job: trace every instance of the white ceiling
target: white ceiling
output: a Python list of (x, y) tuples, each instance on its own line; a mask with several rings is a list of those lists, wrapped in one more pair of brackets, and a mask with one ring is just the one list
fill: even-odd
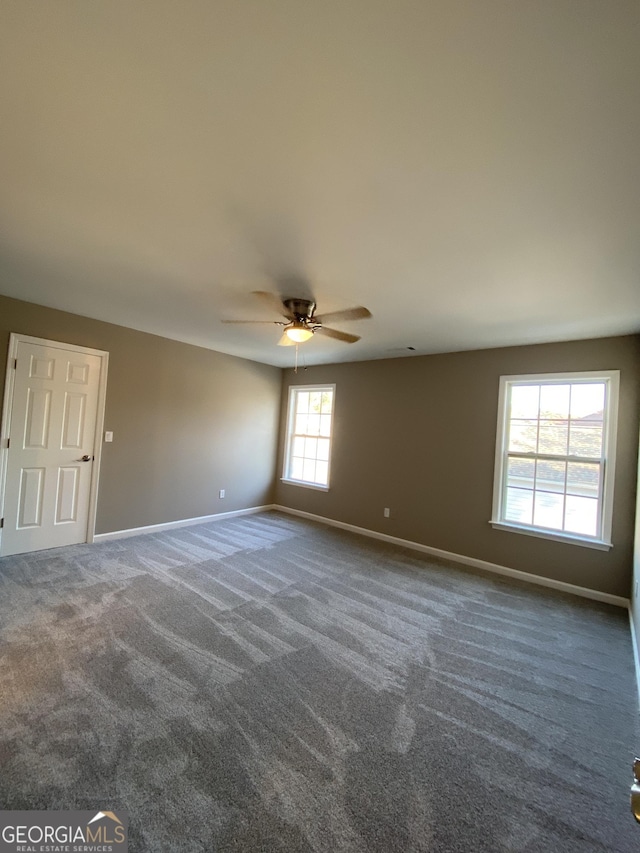
[(0, 293), (273, 364), (292, 364), (292, 348), (276, 348), (279, 326), (224, 326), (219, 319), (264, 316), (250, 290), (272, 289), (284, 296), (314, 295), (321, 313), (363, 303), (374, 318), (338, 327), (364, 336), (354, 346), (316, 337), (301, 348), (309, 364), (395, 356), (410, 346), (423, 353), (640, 332), (640, 4), (635, 0), (152, 0), (61, 0), (55, 3), (3, 0), (0, 11)]

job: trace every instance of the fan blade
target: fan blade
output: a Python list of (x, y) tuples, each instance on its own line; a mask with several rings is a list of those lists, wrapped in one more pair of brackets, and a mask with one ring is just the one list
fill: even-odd
[(256, 320), (230, 320), (222, 319), (221, 322), (227, 324), (267, 324), (271, 325), (274, 324), (283, 326), (288, 324), (278, 321)]
[(368, 318), (372, 316), (370, 311), (366, 308), (362, 306), (358, 306), (353, 308), (335, 312), (331, 312), (314, 317), (314, 322), (318, 322), (322, 324), (326, 322), (333, 322), (348, 321)]
[(277, 346), (291, 346), (296, 344), (285, 332), (278, 342)]
[(269, 309), (291, 320), (293, 319), (293, 315), (289, 314), (286, 310), (280, 298), (276, 295), (270, 292), (262, 291), (253, 291), (252, 294), (258, 298), (263, 303), (264, 307)]
[(315, 334), (319, 334), (323, 335), (348, 343), (353, 343), (360, 340), (360, 336), (347, 333), (323, 326), (316, 329)]

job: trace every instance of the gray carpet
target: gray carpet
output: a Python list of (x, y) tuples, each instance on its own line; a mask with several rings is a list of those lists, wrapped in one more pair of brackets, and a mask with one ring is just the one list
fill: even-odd
[(633, 662), (626, 612), (433, 561), (414, 553), (274, 513), (90, 546), (85, 545), (0, 560), (0, 807), (7, 809), (128, 809), (132, 851), (284, 851), (453, 853), (639, 851), (640, 835), (627, 806), (633, 748), (639, 744)]

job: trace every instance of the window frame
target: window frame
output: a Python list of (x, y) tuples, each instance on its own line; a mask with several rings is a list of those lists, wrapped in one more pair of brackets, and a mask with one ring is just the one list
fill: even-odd
[[(334, 420), (336, 393), (336, 384), (328, 383), (309, 385), (290, 385), (289, 391), (285, 437), (284, 460), (282, 482), (289, 484), (322, 491), (328, 491), (330, 487), (331, 471), (331, 460), (333, 445)], [(296, 435), (293, 430), (295, 420), (297, 395), (301, 392), (323, 392), (330, 391), (332, 395), (330, 430), (329, 435), (329, 450), (327, 462), (327, 485), (292, 478), (289, 474), (292, 455), (293, 442)]]
[[(607, 551), (614, 546), (611, 539), (615, 472), (620, 370), (600, 370), (574, 372), (510, 375), (500, 376), (494, 476), (492, 516), (489, 524), (498, 529)], [(599, 502), (599, 521), (600, 535), (591, 536), (505, 520), (508, 448), (507, 444), (510, 416), (510, 392), (512, 387), (520, 385), (586, 384), (603, 381), (606, 385), (603, 418), (603, 432), (600, 462), (601, 466), (601, 480)], [(536, 459), (546, 454), (532, 453), (530, 458)]]

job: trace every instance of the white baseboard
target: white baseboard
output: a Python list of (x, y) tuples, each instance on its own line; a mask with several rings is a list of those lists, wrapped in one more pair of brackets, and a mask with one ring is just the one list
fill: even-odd
[(403, 547), (422, 552), (438, 558), (460, 563), (486, 571), (598, 601), (626, 608), (630, 606), (629, 599), (517, 570), (475, 558), (469, 557), (418, 543), (314, 514), (280, 505), (274, 505), (273, 509), (305, 518)]
[(639, 704), (640, 702), (640, 651), (638, 647), (638, 638), (635, 627), (632, 608), (629, 606), (629, 615), (631, 636), (635, 667), (636, 683), (638, 694)]
[(94, 534), (93, 542), (103, 542), (136, 536), (149, 533), (156, 533), (198, 524), (230, 519), (235, 517), (263, 512), (275, 509), (274, 505), (264, 505), (244, 509), (191, 518), (158, 524), (99, 534)]

